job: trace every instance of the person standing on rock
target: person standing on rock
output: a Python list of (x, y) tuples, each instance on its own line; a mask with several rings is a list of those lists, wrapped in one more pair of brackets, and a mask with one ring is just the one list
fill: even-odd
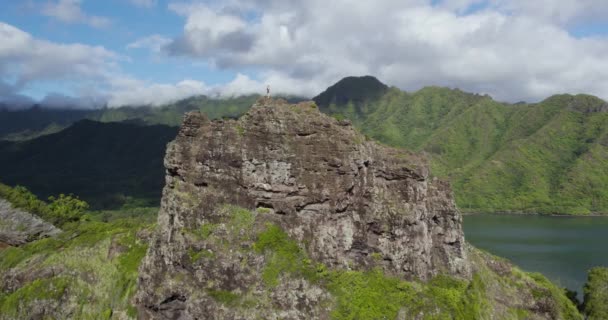
[(269, 98), (270, 96), (270, 87), (268, 84), (266, 90), (267, 91), (266, 98)]

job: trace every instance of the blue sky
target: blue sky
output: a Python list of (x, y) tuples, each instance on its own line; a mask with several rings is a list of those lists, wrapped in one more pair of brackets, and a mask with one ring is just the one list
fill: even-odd
[(536, 101), (555, 93), (590, 93), (608, 99), (608, 18), (608, 2), (595, 0), (447, 0), (320, 1), (270, 0), (185, 1), (151, 0), (29, 0), (25, 1), (2, 1), (0, 9), (0, 102), (44, 101), (76, 106), (103, 104), (114, 106), (130, 104), (148, 104), (157, 105), (196, 94), (227, 96), (263, 91), (267, 83), (277, 92), (310, 96), (314, 95), (344, 76), (370, 74), (389, 84), (410, 91), (429, 85), (448, 86), (479, 93), (486, 93), (505, 101)]
[[(129, 49), (127, 45), (151, 34), (162, 34), (168, 37), (180, 35), (185, 19), (168, 10), (166, 1), (155, 1), (151, 7), (142, 7), (125, 0), (108, 0), (106, 1), (82, 1), (80, 6), (84, 12), (110, 19), (110, 26), (96, 27), (80, 23), (66, 23), (37, 12), (38, 2), (20, 3), (16, 1), (2, 2), (0, 13), (0, 21), (13, 25), (29, 33), (34, 37), (58, 43), (79, 43), (95, 46), (102, 46), (123, 56), (118, 62), (122, 68), (135, 77), (156, 82), (177, 82), (186, 78), (204, 81), (210, 84), (225, 83), (234, 77), (234, 71), (211, 68), (202, 61), (194, 61), (185, 57), (158, 57), (146, 49)], [(51, 91), (67, 94), (72, 94), (69, 86), (55, 81), (47, 81), (28, 88), (22, 92), (39, 100)]]

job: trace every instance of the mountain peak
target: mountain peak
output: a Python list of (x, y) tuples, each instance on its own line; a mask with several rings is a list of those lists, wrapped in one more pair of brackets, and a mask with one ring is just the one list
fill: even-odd
[(542, 101), (541, 103), (550, 104), (556, 104), (566, 108), (570, 110), (579, 112), (584, 113), (599, 113), (608, 112), (608, 102), (605, 101), (595, 96), (586, 94), (579, 94), (575, 95), (567, 94), (557, 94), (559, 95), (554, 95)]
[(343, 105), (352, 102), (357, 105), (369, 100), (377, 98), (385, 93), (389, 88), (388, 86), (381, 82), (375, 77), (367, 75), (358, 77), (354, 76), (345, 77), (312, 99), (323, 109), (328, 108), (330, 104)]

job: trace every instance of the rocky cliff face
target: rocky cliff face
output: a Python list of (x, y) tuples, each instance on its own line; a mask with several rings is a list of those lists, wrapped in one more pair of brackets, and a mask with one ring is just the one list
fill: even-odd
[[(158, 222), (158, 233), (140, 270), (140, 290), (137, 298), (141, 313), (153, 318), (192, 318), (203, 315), (223, 315), (200, 304), (212, 301), (202, 293), (188, 288), (198, 283), (199, 288), (219, 287), (210, 290), (231, 290), (237, 287), (247, 291), (257, 282), (255, 269), (260, 271), (266, 261), (245, 251), (235, 255), (239, 248), (223, 250), (193, 234), (215, 225), (228, 204), (258, 212), (264, 222), (272, 221), (299, 243), (310, 258), (330, 268), (363, 270), (378, 266), (386, 273), (405, 279), (427, 279), (441, 272), (466, 278), (471, 274), (466, 258), (460, 215), (455, 207), (450, 187), (447, 183), (429, 177), (428, 167), (424, 159), (406, 151), (389, 148), (368, 140), (345, 121), (338, 121), (319, 112), (312, 102), (289, 105), (281, 101), (262, 99), (241, 119), (210, 121), (199, 113), (187, 113), (177, 139), (169, 144), (165, 160), (167, 176)], [(301, 293), (301, 297), (281, 298), (282, 309), (304, 318), (319, 315), (302, 301), (317, 302), (327, 298), (310, 283), (287, 282), (284, 289), (287, 296)], [(215, 257), (198, 263), (192, 259), (192, 250), (211, 252)], [(239, 241), (226, 235), (224, 240), (232, 245)], [(184, 286), (184, 277), (189, 284)]]
[(46, 222), (40, 218), (27, 212), (15, 208), (7, 201), (0, 197), (0, 247), (4, 244), (15, 246), (19, 246), (31, 241), (55, 235), (62, 231), (51, 224)]

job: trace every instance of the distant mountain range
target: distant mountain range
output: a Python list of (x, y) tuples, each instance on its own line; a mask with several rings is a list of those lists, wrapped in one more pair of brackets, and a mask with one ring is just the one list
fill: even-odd
[(18, 110), (4, 109), (0, 108), (0, 140), (23, 140), (58, 131), (82, 119), (86, 119), (104, 122), (134, 121), (149, 125), (158, 124), (173, 126), (179, 126), (184, 113), (189, 111), (198, 110), (205, 113), (212, 119), (223, 117), (237, 117), (246, 111), (259, 96), (255, 95), (226, 99), (212, 99), (205, 96), (196, 96), (158, 107), (148, 106), (128, 106), (117, 108), (108, 108), (84, 110), (66, 109), (67, 110), (43, 108), (37, 105), (31, 108)]
[[(585, 95), (557, 95), (535, 104), (508, 104), (495, 101), (489, 96), (468, 93), (455, 89), (428, 87), (415, 92), (406, 92), (386, 85), (371, 76), (344, 78), (313, 99), (322, 110), (339, 118), (348, 118), (367, 135), (389, 145), (425, 152), (431, 160), (434, 175), (451, 179), (459, 207), (466, 211), (495, 212), (500, 211), (578, 214), (608, 213), (608, 103), (596, 97)], [(73, 192), (102, 206), (113, 206), (119, 198), (129, 196), (149, 202), (157, 201), (162, 185), (162, 157), (165, 143), (173, 139), (176, 129), (167, 126), (178, 126), (185, 111), (198, 110), (208, 114), (211, 118), (236, 117), (245, 112), (259, 96), (250, 96), (220, 100), (198, 96), (160, 107), (129, 107), (85, 111), (79, 110), (50, 110), (37, 108), (19, 111), (0, 111), (0, 137), (16, 140), (35, 137), (24, 142), (0, 142), (0, 181), (12, 184), (21, 183), (43, 196), (60, 192)], [(79, 122), (66, 130), (58, 131), (81, 119), (89, 119), (105, 122), (126, 121), (130, 122), (101, 124), (90, 121)], [(149, 153), (133, 152), (143, 147)], [(134, 167), (137, 162), (142, 168)]]
[[(36, 105), (30, 108), (18, 110), (0, 107), (0, 140), (22, 140), (34, 138), (46, 134), (56, 132), (82, 119), (87, 119), (102, 122), (113, 122), (130, 121), (150, 125), (159, 124), (171, 126), (180, 126), (184, 112), (197, 110), (206, 114), (212, 119), (227, 117), (235, 118), (246, 112), (249, 108), (260, 96), (256, 95), (251, 95), (222, 99), (216, 99), (201, 95), (195, 96), (172, 103), (160, 106), (125, 106), (117, 108), (107, 108), (82, 110), (74, 109), (58, 109), (46, 108)], [(283, 98), (291, 102), (298, 102), (308, 99), (290, 96)]]
[(167, 143), (175, 137), (178, 128), (161, 125), (142, 126), (130, 123), (102, 123), (89, 120), (81, 120), (62, 131), (29, 140), (16, 142), (0, 141), (0, 181), (12, 185), (21, 184), (43, 198), (60, 193), (73, 193), (92, 204), (94, 208), (115, 208), (123, 205), (154, 206), (158, 205), (164, 183), (163, 159)]

